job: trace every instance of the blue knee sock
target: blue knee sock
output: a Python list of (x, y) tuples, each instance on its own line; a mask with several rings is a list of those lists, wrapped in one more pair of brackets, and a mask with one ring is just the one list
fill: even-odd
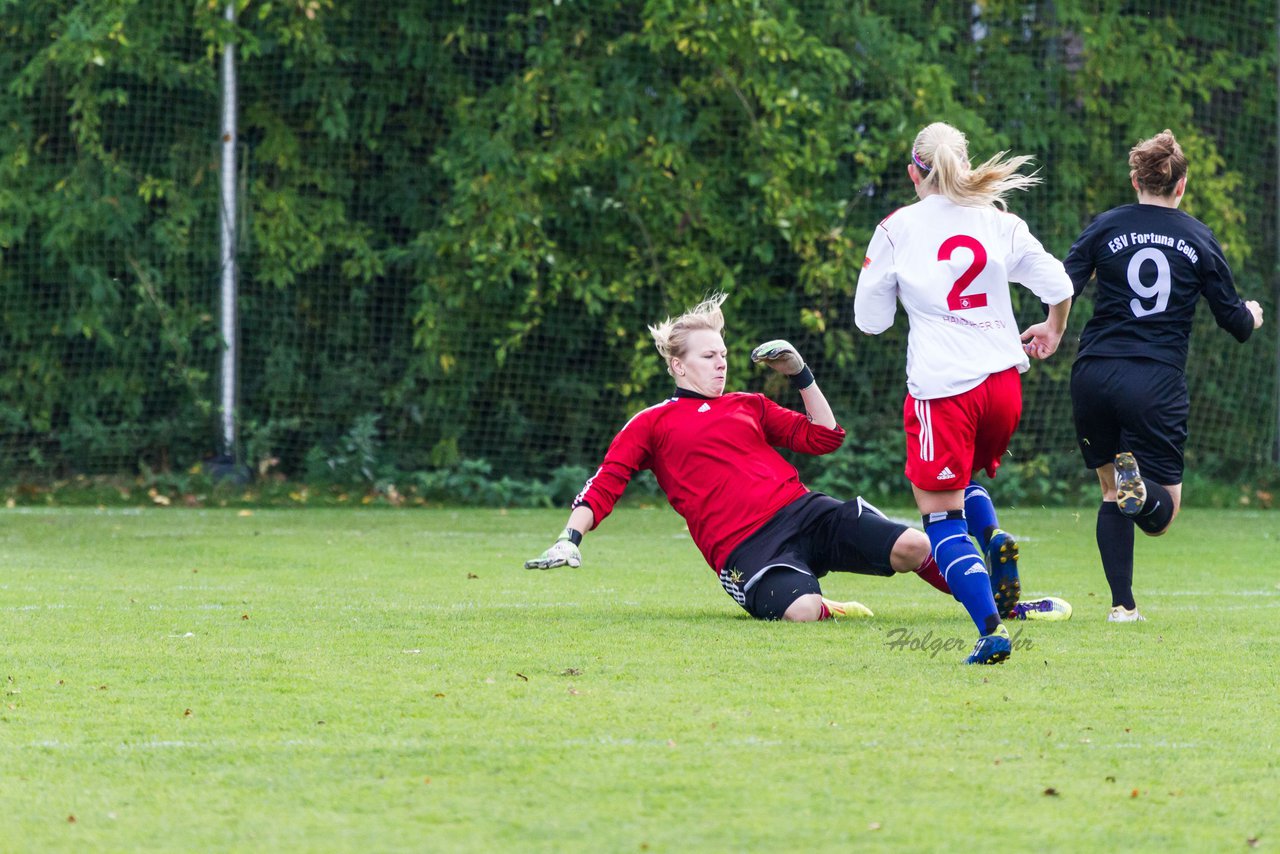
[(983, 559), (970, 539), (963, 511), (951, 511), (947, 513), (935, 513), (923, 517), (926, 533), (930, 541), (933, 556), (954, 596), (965, 608), (981, 634), (990, 634), (1001, 623), (992, 594), (990, 580)]
[(977, 482), (972, 482), (964, 489), (964, 510), (968, 525), (968, 532), (978, 540), (980, 548), (985, 551), (988, 546), (992, 533), (998, 526), (996, 511), (987, 490)]

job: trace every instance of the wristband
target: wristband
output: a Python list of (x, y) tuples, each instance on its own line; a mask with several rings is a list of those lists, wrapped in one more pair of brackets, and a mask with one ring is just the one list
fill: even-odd
[(558, 539), (561, 540), (568, 539), (574, 546), (578, 546), (582, 543), (583, 536), (582, 532), (576, 530), (570, 527), (566, 527)]
[(793, 387), (797, 390), (802, 390), (808, 387), (814, 383), (815, 379), (812, 371), (806, 364), (799, 373), (790, 376), (789, 379)]

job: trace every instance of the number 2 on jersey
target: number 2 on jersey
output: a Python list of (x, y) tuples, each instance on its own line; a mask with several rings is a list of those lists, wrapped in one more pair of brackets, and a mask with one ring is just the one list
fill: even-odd
[(948, 309), (958, 311), (985, 307), (988, 302), (986, 293), (982, 292), (966, 295), (963, 292), (978, 276), (986, 266), (988, 257), (984, 246), (976, 239), (967, 235), (954, 235), (946, 240), (940, 247), (938, 253), (938, 261), (949, 261), (957, 248), (969, 249), (973, 256), (970, 266), (955, 280), (947, 298)]

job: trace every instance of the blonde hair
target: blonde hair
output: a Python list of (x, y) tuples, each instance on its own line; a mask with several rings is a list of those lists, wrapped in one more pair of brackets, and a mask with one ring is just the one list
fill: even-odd
[(952, 125), (936, 121), (921, 130), (913, 142), (912, 159), (924, 175), (921, 189), (939, 192), (957, 204), (976, 207), (995, 206), (1006, 209), (1006, 198), (1013, 190), (1026, 190), (1040, 183), (1042, 179), (1035, 175), (1018, 174), (1018, 169), (1034, 160), (1029, 156), (1015, 156), (1005, 159), (1006, 151), (999, 152), (976, 168), (972, 168), (969, 160), (966, 136)]
[(701, 330), (708, 330), (721, 333), (726, 323), (720, 307), (727, 298), (725, 293), (715, 293), (681, 315), (674, 318), (668, 317), (665, 321), (648, 327), (658, 351), (667, 363), (669, 373), (671, 373), (671, 359), (683, 357), (687, 350), (689, 333)]
[(1140, 190), (1159, 196), (1167, 196), (1173, 193), (1177, 184), (1187, 173), (1187, 159), (1181, 147), (1170, 130), (1166, 129), (1159, 134), (1149, 139), (1141, 141), (1131, 149), (1128, 161), (1131, 168), (1130, 175), (1137, 183)]

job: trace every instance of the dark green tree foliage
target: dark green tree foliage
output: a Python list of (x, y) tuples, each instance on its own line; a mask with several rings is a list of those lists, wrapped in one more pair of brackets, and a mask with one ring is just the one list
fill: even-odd
[[(303, 477), (371, 481), (395, 471), (454, 469), (465, 460), (488, 460), (506, 474), (535, 475), (595, 459), (627, 416), (664, 396), (670, 385), (644, 327), (716, 290), (729, 291), (731, 372), (757, 389), (769, 380), (745, 361), (751, 342), (786, 335), (809, 356), (851, 435), (849, 464), (879, 478), (872, 461), (894, 455), (906, 324), (873, 341), (852, 332), (852, 293), (866, 243), (878, 219), (912, 199), (904, 168), (915, 131), (936, 118), (961, 126), (979, 158), (1004, 149), (1037, 155), (1047, 184), (1013, 206), (1059, 255), (1093, 214), (1129, 199), (1124, 153), (1138, 139), (1173, 126), (1194, 162), (1188, 210), (1213, 226), (1254, 297), (1275, 263), (1275, 6), (1239, 0), (1211, 15), (1189, 1), (1155, 12), (1123, 2), (855, 2), (828, 0), (433, 2), (241, 1), (235, 25), (222, 20), (222, 2), (91, 0), (33, 3), (0, 1), (0, 63), (6, 88), (0, 109), (0, 465), (39, 472), (188, 464), (217, 450), (218, 52), (234, 39), (240, 64), (242, 426), (249, 463)], [(1201, 409), (1228, 410), (1246, 393), (1258, 403), (1239, 419), (1240, 453), (1261, 462), (1275, 433), (1265, 408), (1275, 386), (1243, 390), (1211, 379), (1197, 386)], [(1026, 448), (1054, 478), (1078, 468), (1062, 418)], [(1028, 403), (1064, 395), (1070, 352), (1027, 377)], [(1229, 375), (1227, 344), (1204, 329), (1205, 359)], [(828, 462), (827, 475), (847, 491), (868, 485)], [(1024, 320), (1041, 309), (1023, 300)]]
[(97, 1), (83, 4), (7, 3), (0, 10), (0, 62), (6, 91), (0, 102), (0, 294), (0, 429), (11, 452), (0, 456), (4, 465), (59, 470), (88, 458), (160, 464), (189, 459), (203, 447), (214, 424), (208, 368), (216, 347), (207, 286), (217, 257), (192, 246), (209, 247), (203, 232), (216, 233), (216, 196), (209, 195), (218, 101), (216, 81), (202, 41), (171, 23), (191, 16), (184, 3), (133, 5)]

